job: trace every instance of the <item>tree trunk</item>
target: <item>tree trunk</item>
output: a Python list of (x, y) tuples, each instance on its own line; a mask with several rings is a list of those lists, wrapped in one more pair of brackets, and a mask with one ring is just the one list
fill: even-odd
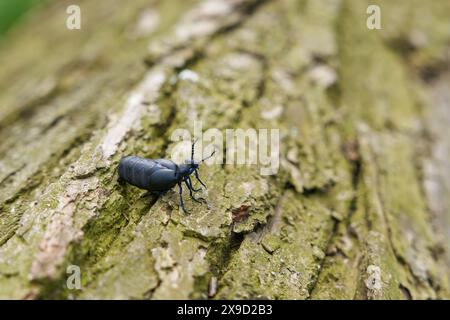
[[(11, 32), (0, 50), (0, 224), (0, 298), (118, 298), (183, 299), (189, 298), (364, 299), (402, 299), (449, 298), (450, 188), (449, 94), (450, 4), (447, 0), (422, 1), (296, 0), (128, 1), (78, 1), (81, 11), (81, 30), (66, 29), (66, 8), (72, 1), (55, 1), (34, 13)], [(132, 154), (150, 158), (167, 158), (175, 144), (170, 137), (176, 128), (193, 129), (193, 120), (202, 121), (203, 129), (280, 128), (280, 171), (274, 176), (261, 175), (258, 166), (226, 165), (201, 166), (200, 171), (209, 188), (201, 193), (209, 205), (194, 203), (184, 194), (190, 215), (179, 210), (177, 189), (159, 197), (117, 182), (117, 164), (122, 156)], [(369, 30), (366, 25), (368, 3), (380, 5), (382, 30)], [(81, 289), (66, 286), (72, 265), (80, 267)], [(185, 69), (196, 73), (188, 77), (178, 76)]]

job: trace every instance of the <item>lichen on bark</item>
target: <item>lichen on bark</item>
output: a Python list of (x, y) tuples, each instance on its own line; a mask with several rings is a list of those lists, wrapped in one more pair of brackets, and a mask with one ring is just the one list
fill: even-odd
[[(353, 0), (301, 1), (212, 0), (206, 1), (153, 1), (117, 2), (112, 13), (108, 1), (82, 1), (83, 29), (74, 33), (58, 27), (65, 4), (52, 2), (15, 29), (0, 51), (0, 59), (12, 62), (4, 66), (0, 80), (0, 138), (0, 298), (151, 299), (264, 298), (275, 299), (417, 299), (449, 297), (449, 205), (440, 199), (449, 195), (448, 176), (447, 158), (439, 150), (450, 150), (443, 134), (446, 122), (440, 117), (443, 129), (432, 130), (437, 114), (449, 106), (443, 88), (448, 81), (448, 46), (450, 35), (445, 21), (450, 8), (445, 0), (411, 6), (399, 2), (375, 1), (383, 11), (383, 30), (368, 30), (365, 24), (368, 1)], [(194, 121), (201, 121), (203, 129), (252, 128), (275, 128), (281, 130), (280, 171), (274, 176), (262, 176), (258, 166), (218, 165), (203, 166), (200, 173), (209, 186), (200, 195), (208, 200), (208, 205), (187, 202), (188, 216), (179, 209), (176, 189), (160, 197), (118, 182), (116, 168), (121, 156), (132, 154), (151, 158), (168, 157), (175, 145), (170, 134), (177, 128), (193, 129)], [(82, 290), (68, 290), (66, 266), (78, 264), (82, 273)]]

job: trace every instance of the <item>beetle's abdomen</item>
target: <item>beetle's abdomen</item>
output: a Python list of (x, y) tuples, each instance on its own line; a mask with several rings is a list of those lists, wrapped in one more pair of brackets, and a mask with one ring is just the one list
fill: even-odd
[(129, 156), (121, 159), (118, 168), (119, 173), (119, 177), (125, 181), (139, 188), (143, 189), (152, 190), (150, 180), (151, 175), (156, 171), (159, 165), (153, 160), (149, 159), (142, 158), (134, 156)]

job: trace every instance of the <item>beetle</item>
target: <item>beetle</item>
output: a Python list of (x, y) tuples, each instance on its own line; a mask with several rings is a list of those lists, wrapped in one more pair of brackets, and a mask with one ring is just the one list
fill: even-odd
[(186, 160), (184, 164), (179, 165), (170, 160), (164, 159), (158, 159), (154, 160), (135, 156), (126, 156), (121, 159), (118, 166), (119, 181), (124, 181), (141, 189), (145, 189), (160, 196), (178, 184), (180, 197), (180, 205), (185, 213), (188, 213), (184, 206), (182, 194), (182, 181), (186, 184), (191, 198), (195, 201), (201, 203), (199, 199), (194, 197), (193, 192), (197, 192), (201, 190), (193, 187), (190, 175), (194, 174), (196, 178), (202, 186), (206, 187), (205, 183), (199, 178), (198, 168), (201, 163), (210, 158), (215, 154), (215, 150), (207, 157), (198, 162), (194, 161), (194, 147), (197, 140), (192, 143), (191, 160)]

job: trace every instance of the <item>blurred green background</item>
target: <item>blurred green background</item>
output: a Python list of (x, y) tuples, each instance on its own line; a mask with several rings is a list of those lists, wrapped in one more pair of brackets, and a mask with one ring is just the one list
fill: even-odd
[(46, 0), (0, 0), (0, 36), (4, 35), (7, 30), (31, 8), (36, 5), (45, 1)]

